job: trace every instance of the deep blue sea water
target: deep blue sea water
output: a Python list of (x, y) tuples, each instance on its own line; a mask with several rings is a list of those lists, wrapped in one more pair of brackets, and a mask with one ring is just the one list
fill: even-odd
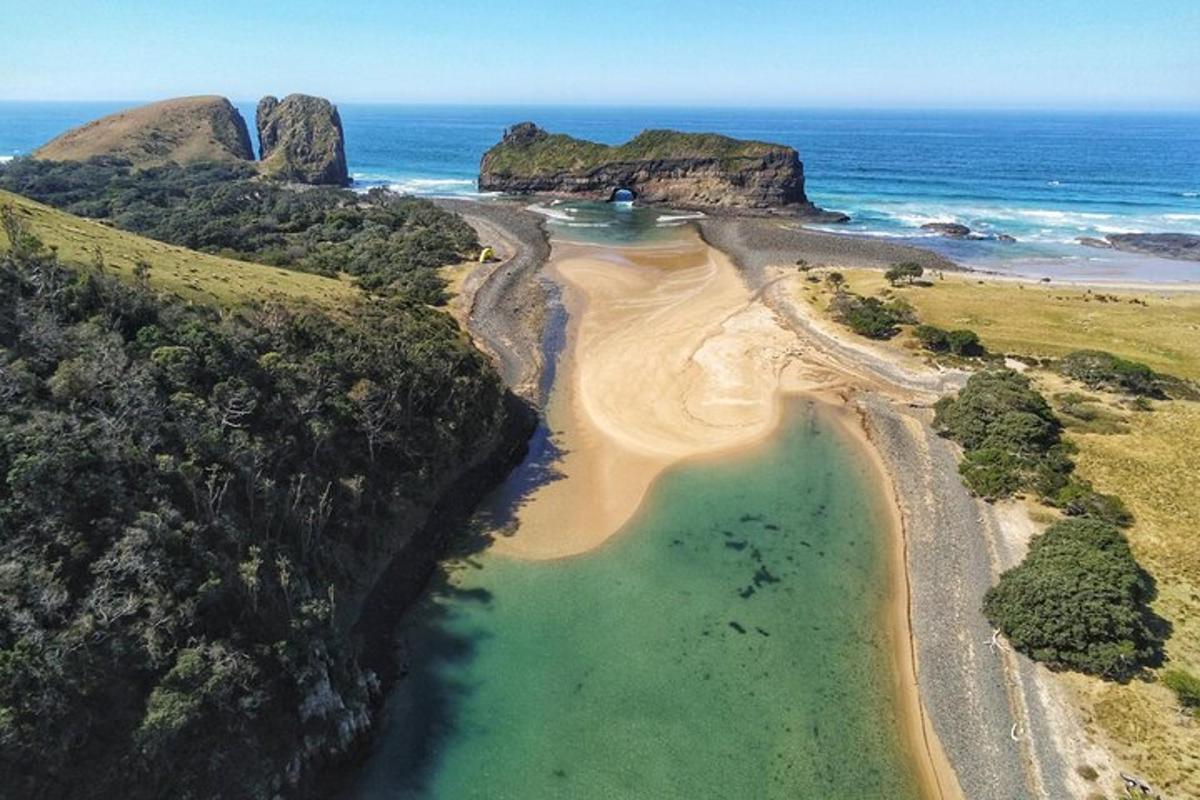
[[(1076, 238), (1124, 232), (1200, 232), (1200, 114), (1179, 114), (638, 108), (404, 106), (341, 104), (350, 167), (358, 186), (386, 185), (421, 194), (474, 194), (479, 158), (510, 123), (530, 119), (548, 129), (615, 144), (646, 128), (665, 127), (781, 142), (798, 148), (805, 165), (808, 194), (818, 205), (850, 214), (854, 221), (838, 231), (910, 239), (971, 264), (1037, 274), (1160, 279), (1200, 279), (1200, 267), (1098, 251), (1077, 245)], [(131, 104), (127, 103), (0, 103), (0, 157), (24, 153), (68, 128)], [(985, 235), (1006, 233), (1019, 239), (1016, 245), (987, 240), (951, 241), (923, 233), (921, 223), (958, 221)], [(249, 123), (253, 120), (253, 103), (238, 103)]]

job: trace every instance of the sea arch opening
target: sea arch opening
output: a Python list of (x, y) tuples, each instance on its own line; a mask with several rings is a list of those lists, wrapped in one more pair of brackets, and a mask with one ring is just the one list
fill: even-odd
[(635, 201), (637, 196), (636, 192), (632, 189), (624, 186), (621, 186), (614, 189), (609, 198), (609, 202), (618, 203), (631, 203)]

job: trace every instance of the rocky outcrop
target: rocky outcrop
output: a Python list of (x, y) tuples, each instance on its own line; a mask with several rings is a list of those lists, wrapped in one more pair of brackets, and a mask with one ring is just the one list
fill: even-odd
[(326, 99), (300, 94), (291, 94), (281, 101), (272, 96), (264, 97), (257, 106), (256, 123), (261, 145), (261, 166), (265, 175), (301, 183), (344, 186), (349, 183), (342, 124), (336, 107)]
[(1112, 234), (1104, 237), (1108, 246), (1121, 251), (1177, 260), (1200, 261), (1200, 235), (1181, 233), (1131, 233), (1129, 234)]
[(246, 123), (235, 107), (225, 98), (214, 96), (197, 96), (166, 100), (118, 112), (70, 130), (47, 143), (33, 153), (33, 158), (57, 161), (82, 161), (97, 157), (115, 157), (127, 160), (139, 168), (158, 166), (166, 163), (221, 162), (249, 162), (255, 159)]
[(951, 238), (966, 238), (971, 234), (971, 230), (968, 226), (957, 223), (939, 222), (921, 224), (921, 229), (927, 231)]
[(783, 210), (828, 221), (845, 221), (844, 215), (821, 211), (805, 196), (803, 166), (794, 148), (769, 143), (739, 140), (714, 134), (698, 134), (661, 130), (646, 131), (622, 145), (610, 146), (547, 132), (531, 122), (513, 125), (481, 161), (479, 190), (519, 194), (577, 195), (603, 201), (612, 200), (619, 190), (629, 191), (636, 202), (713, 210)]

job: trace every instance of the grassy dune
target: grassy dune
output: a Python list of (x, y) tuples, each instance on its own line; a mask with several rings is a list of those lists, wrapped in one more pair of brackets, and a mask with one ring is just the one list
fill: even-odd
[[(850, 290), (866, 296), (889, 292), (910, 302), (923, 322), (946, 328), (975, 329), (989, 351), (1028, 356), (1060, 356), (1077, 349), (1100, 349), (1143, 362), (1162, 372), (1200, 380), (1200, 291), (1092, 290), (1019, 283), (949, 273), (929, 286), (890, 288), (880, 271), (843, 269)], [(1171, 665), (1200, 675), (1200, 402), (1154, 402), (1152, 412), (1132, 412), (1113, 396), (1084, 390), (1102, 412), (1104, 424), (1081, 425), (1068, 419), (1067, 437), (1078, 446), (1077, 471), (1100, 491), (1120, 495), (1136, 518), (1127, 535), (1137, 557), (1156, 579), (1159, 593), (1154, 609), (1174, 625), (1167, 647)], [(1141, 774), (1169, 797), (1200, 797), (1200, 721), (1180, 714), (1174, 694), (1160, 683), (1136, 680), (1122, 686), (1075, 674), (1062, 676), (1073, 692), (1090, 733), (1104, 742), (1125, 767)], [(797, 296), (824, 310), (831, 294), (825, 285), (797, 281)], [(1038, 381), (1047, 397), (1082, 389), (1057, 375), (1038, 373)], [(893, 340), (894, 346), (912, 348), (917, 346), (907, 332)]]
[[(358, 290), (347, 281), (214, 256), (151, 240), (68, 214), (8, 192), (0, 191), (0, 206), (9, 206), (46, 245), (57, 249), (60, 259), (69, 266), (93, 264), (97, 248), (106, 266), (121, 276), (132, 277), (136, 264), (142, 260), (150, 266), (149, 279), (152, 285), (190, 301), (231, 307), (271, 299), (313, 304), (332, 309), (343, 307), (359, 295)], [(0, 246), (8, 246), (0, 231)]]

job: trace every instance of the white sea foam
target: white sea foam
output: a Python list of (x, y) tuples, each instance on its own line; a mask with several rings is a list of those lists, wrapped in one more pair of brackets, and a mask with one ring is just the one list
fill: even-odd
[(1192, 191), (1186, 191), (1181, 193), (1181, 196), (1188, 198), (1193, 198), (1200, 197), (1200, 192)]
[(543, 215), (551, 219), (568, 222), (572, 221), (573, 215), (566, 211), (562, 211), (545, 205), (535, 204), (526, 207), (526, 210)]
[(1200, 214), (1180, 213), (1173, 214), (1167, 214), (1163, 215), (1165, 219), (1173, 221), (1200, 221)]
[(365, 191), (381, 186), (400, 194), (437, 196), (450, 195), (474, 195), (476, 183), (475, 179), (413, 176), (414, 177), (359, 172), (351, 173), (357, 191)]
[(656, 218), (656, 222), (662, 222), (664, 223), (704, 218), (707, 216), (701, 212), (686, 213), (670, 215), (661, 215)]
[(604, 228), (611, 227), (612, 223), (610, 222), (565, 222), (563, 223), (566, 227), (579, 228)]

